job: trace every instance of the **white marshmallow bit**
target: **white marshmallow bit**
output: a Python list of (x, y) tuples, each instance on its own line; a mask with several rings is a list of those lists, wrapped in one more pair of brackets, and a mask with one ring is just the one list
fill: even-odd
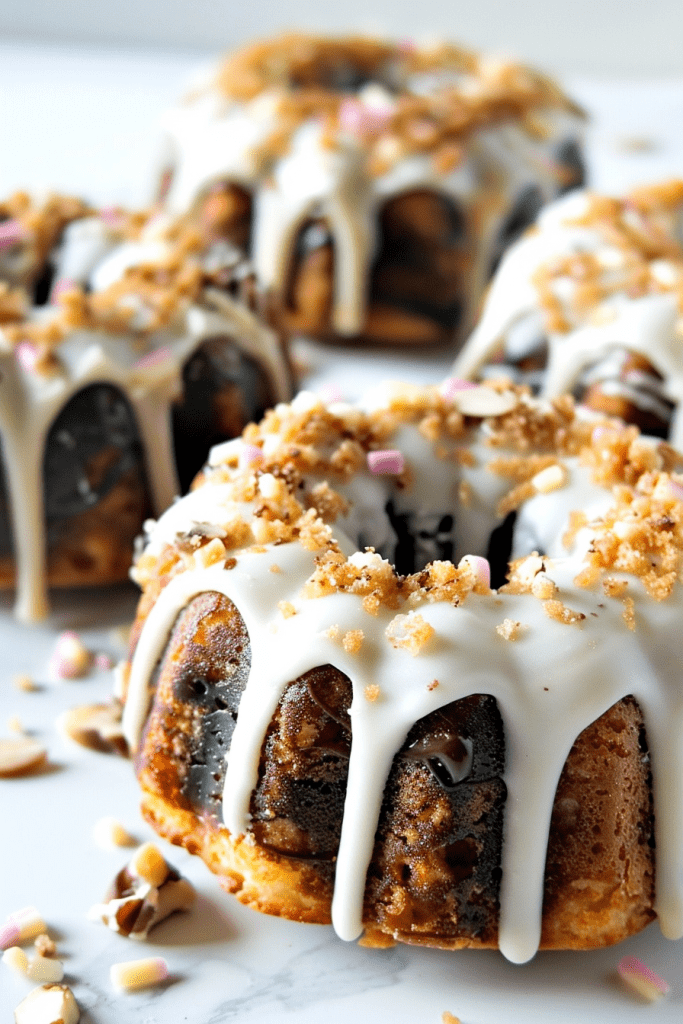
[(113, 964), (110, 969), (110, 980), (115, 987), (125, 991), (132, 991), (156, 985), (168, 978), (169, 973), (166, 961), (162, 958), (147, 958), (138, 960)]
[(267, 499), (274, 499), (279, 492), (280, 487), (277, 479), (273, 474), (265, 473), (259, 479), (259, 491), (262, 496)]
[(68, 986), (56, 984), (45, 984), (31, 992), (14, 1011), (15, 1019), (15, 1024), (77, 1024), (80, 1019), (80, 1012), (73, 994)]
[(481, 386), (456, 392), (452, 397), (453, 405), (464, 415), (480, 417), (498, 416), (509, 412), (519, 404), (518, 396), (512, 391), (499, 392), (489, 387)]
[(567, 473), (565, 467), (559, 464), (555, 464), (547, 467), (539, 472), (532, 478), (531, 483), (537, 492), (542, 493), (548, 493), (561, 488), (566, 484), (567, 478)]

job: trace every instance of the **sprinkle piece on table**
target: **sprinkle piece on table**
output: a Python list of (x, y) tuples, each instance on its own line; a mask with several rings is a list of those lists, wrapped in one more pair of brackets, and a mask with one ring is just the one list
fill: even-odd
[(164, 959), (155, 957), (113, 964), (110, 969), (110, 980), (115, 987), (125, 991), (132, 991), (156, 985), (168, 978), (169, 974), (167, 963)]
[(625, 956), (618, 965), (618, 972), (625, 983), (649, 1001), (656, 1001), (669, 992), (669, 985), (637, 957), (633, 956)]
[(50, 674), (56, 679), (69, 679), (82, 677), (86, 675), (92, 665), (92, 654), (85, 646), (79, 635), (75, 631), (69, 630), (60, 634), (57, 641), (49, 663)]

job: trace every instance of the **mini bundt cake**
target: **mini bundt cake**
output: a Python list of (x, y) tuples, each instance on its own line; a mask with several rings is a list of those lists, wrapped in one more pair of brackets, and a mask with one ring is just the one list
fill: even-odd
[(6, 281), (0, 301), (0, 434), (3, 455), (0, 476), (0, 587), (17, 587), (17, 612), (25, 620), (45, 614), (47, 586), (97, 585), (127, 578), (134, 540), (150, 512), (160, 513), (200, 469), (212, 444), (236, 435), (275, 402), (290, 397), (290, 373), (279, 336), (263, 322), (252, 274), (237, 252), (222, 242), (207, 249), (185, 224), (112, 210), (94, 214), (84, 209), (61, 233), (32, 275), (46, 282), (42, 305), (31, 305), (30, 280)]
[(259, 278), (269, 291), (275, 318), (288, 330), (324, 340), (357, 340), (395, 344), (451, 344), (470, 328), (481, 293), (504, 248), (532, 221), (542, 204), (584, 180), (581, 152), (583, 115), (552, 82), (526, 67), (493, 60), (451, 45), (427, 47), (360, 37), (327, 38), (291, 33), (238, 51), (166, 118), (158, 198), (176, 215), (192, 213), (208, 239), (223, 238), (249, 251)]
[(341, 937), (380, 946), (399, 941), (449, 948), (498, 946), (510, 960), (525, 961), (539, 948), (594, 948), (621, 940), (657, 917), (666, 936), (683, 934), (683, 752), (677, 657), (682, 607), (683, 456), (613, 419), (577, 417), (570, 396), (541, 404), (519, 388), (447, 380), (439, 389), (387, 384), (357, 408), (303, 393), (214, 451), (194, 489), (150, 526), (133, 573), (143, 591), (132, 636), (131, 661), (121, 674), (126, 738), (134, 754), (146, 817), (164, 837), (202, 856), (227, 890), (252, 907), (299, 921), (333, 922)]
[(626, 419), (647, 433), (669, 438), (680, 449), (683, 445), (683, 419), (678, 409), (683, 396), (683, 360), (681, 353), (683, 322), (683, 181), (676, 180), (637, 189), (619, 199), (582, 191), (572, 193), (545, 209), (532, 229), (508, 251), (495, 276), (478, 325), (455, 361), (454, 372), (463, 377), (508, 375), (548, 398), (570, 391), (589, 408)]

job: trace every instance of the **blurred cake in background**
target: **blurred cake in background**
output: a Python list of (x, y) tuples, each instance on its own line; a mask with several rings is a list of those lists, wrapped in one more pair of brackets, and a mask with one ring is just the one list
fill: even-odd
[(542, 212), (535, 227), (509, 250), (494, 278), (478, 325), (455, 361), (454, 372), (463, 378), (507, 375), (549, 399), (568, 391), (593, 410), (618, 416), (652, 434), (669, 438), (679, 449), (683, 444), (683, 420), (679, 412), (683, 389), (683, 181), (675, 180), (636, 189), (621, 199), (580, 191), (561, 199)]
[(247, 252), (270, 299), (272, 317), (288, 331), (320, 339), (402, 345), (453, 345), (467, 335), (484, 288), (503, 251), (533, 219), (542, 205), (583, 180), (582, 140), (583, 114), (552, 81), (521, 65), (486, 58), (453, 45), (420, 46), (361, 37), (327, 38), (291, 33), (250, 46), (229, 57), (209, 79), (166, 116), (158, 198), (174, 215), (192, 214), (208, 240), (226, 239)]
[[(290, 396), (290, 372), (278, 334), (262, 322), (260, 297), (248, 265), (234, 247), (221, 243), (208, 247), (185, 222), (114, 210), (93, 214), (84, 205), (67, 227), (53, 234), (53, 247), (39, 251), (33, 243), (40, 230), (22, 232), (3, 250), (0, 346), (0, 438), (3, 446), (0, 480), (0, 587), (17, 586), (17, 612), (24, 620), (45, 614), (47, 587), (107, 583), (127, 578), (134, 541), (148, 515), (162, 512), (200, 469), (212, 444), (235, 435), (273, 404)], [(22, 263), (33, 269), (13, 276), (4, 269)], [(38, 296), (33, 282), (46, 282)]]

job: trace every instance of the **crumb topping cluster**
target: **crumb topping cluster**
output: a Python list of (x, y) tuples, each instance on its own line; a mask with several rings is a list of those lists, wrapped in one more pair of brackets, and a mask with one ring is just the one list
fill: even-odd
[[(681, 570), (683, 533), (683, 460), (668, 446), (645, 443), (635, 427), (576, 419), (570, 399), (544, 404), (532, 401), (522, 388), (515, 390), (518, 405), (504, 414), (480, 419), (457, 411), (457, 396), (447, 399), (439, 388), (398, 387), (383, 408), (368, 412), (340, 404), (327, 408), (312, 395), (302, 395), (290, 405), (279, 405), (258, 425), (250, 424), (242, 437), (217, 448), (199, 486), (228, 485), (225, 521), (204, 531), (200, 523), (157, 555), (143, 554), (136, 563), (136, 578), (153, 600), (167, 581), (179, 571), (231, 558), (238, 549), (267, 550), (265, 546), (297, 541), (315, 555), (315, 568), (299, 596), (307, 601), (342, 591), (360, 596), (365, 612), (375, 617), (382, 608), (396, 612), (387, 639), (415, 654), (430, 638), (416, 609), (436, 601), (458, 605), (473, 593), (490, 594), (489, 576), (475, 556), (467, 556), (458, 564), (435, 560), (421, 571), (402, 576), (371, 547), (347, 557), (334, 539), (331, 524), (348, 510), (348, 501), (336, 488), (367, 467), (369, 451), (387, 446), (401, 425), (411, 423), (455, 452), (477, 437), (492, 451), (488, 470), (509, 478), (512, 486), (498, 511), (502, 516), (532, 495), (564, 487), (568, 475), (563, 459), (573, 455), (591, 469), (595, 481), (613, 492), (613, 506), (601, 520), (589, 524), (584, 512), (574, 512), (565, 542), (569, 547), (580, 529), (590, 525), (595, 538), (575, 583), (623, 602), (627, 627), (634, 628), (634, 611), (628, 583), (613, 574), (622, 572), (639, 578), (648, 593), (658, 601), (669, 595)], [(563, 603), (548, 560), (534, 554), (512, 564), (504, 593), (532, 593), (550, 619), (571, 626), (586, 617)], [(505, 640), (517, 640), (525, 626), (507, 619), (497, 630)], [(361, 649), (362, 637), (338, 637), (348, 651)], [(395, 485), (411, 488), (410, 460)], [(285, 617), (297, 612), (290, 604), (280, 609)]]
[[(190, 306), (201, 298), (209, 300), (208, 289), (218, 288), (229, 294), (242, 294), (250, 268), (234, 248), (226, 244), (208, 247), (199, 225), (189, 215), (159, 226), (154, 236), (166, 249), (165, 255), (154, 261), (143, 261), (128, 268), (119, 279), (101, 291), (87, 292), (82, 286), (71, 283), (57, 294), (57, 306), (45, 318), (29, 319), (26, 301), (19, 289), (0, 289), (0, 324), (4, 323), (3, 336), (16, 349), (22, 346), (22, 363), (47, 376), (59, 368), (58, 347), (72, 331), (89, 330), (131, 334), (141, 340), (141, 352), (145, 351), (144, 341), (153, 333), (179, 324)], [(139, 239), (144, 228), (152, 225), (153, 215), (148, 212), (138, 214), (114, 211), (107, 215), (107, 225), (120, 241)]]
[(225, 62), (217, 76), (217, 86), (226, 97), (246, 103), (266, 94), (277, 102), (278, 125), (256, 155), (264, 170), (288, 150), (291, 138), (300, 125), (314, 117), (322, 121), (324, 142), (331, 148), (354, 141), (366, 148), (370, 173), (381, 175), (405, 155), (430, 153), (437, 173), (446, 174), (461, 162), (464, 142), (477, 130), (506, 121), (517, 121), (531, 136), (543, 138), (548, 132), (542, 115), (549, 108), (576, 109), (552, 81), (524, 66), (482, 59), (475, 53), (445, 43), (423, 48), (411, 42), (395, 44), (364, 37), (329, 38), (298, 34), (288, 34), (245, 48)]
[[(605, 251), (578, 252), (544, 263), (534, 274), (532, 280), (538, 292), (548, 331), (566, 333), (578, 324), (591, 322), (609, 312), (599, 306), (615, 294), (624, 294), (633, 299), (649, 295), (669, 293), (675, 296), (679, 311), (683, 314), (683, 248), (676, 237), (676, 226), (683, 209), (683, 180), (672, 180), (659, 185), (636, 189), (622, 199), (591, 195), (585, 215), (567, 222), (568, 226), (584, 227), (597, 232), (605, 242)], [(566, 281), (572, 285), (569, 290), (563, 286)]]

